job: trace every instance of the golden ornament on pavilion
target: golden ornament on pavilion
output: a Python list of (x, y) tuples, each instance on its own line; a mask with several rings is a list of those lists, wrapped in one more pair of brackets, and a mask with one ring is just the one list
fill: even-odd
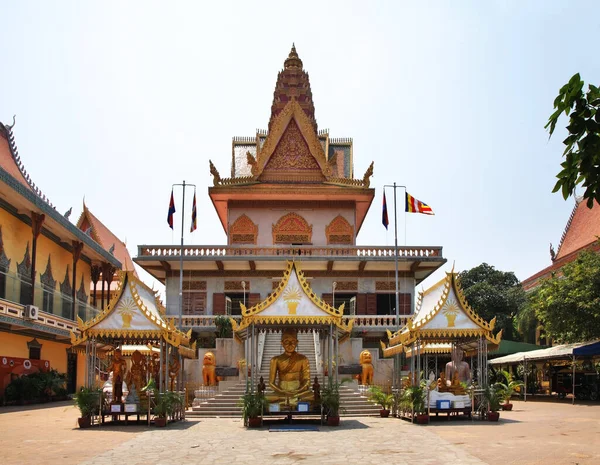
[(124, 329), (131, 328), (131, 324), (134, 312), (137, 308), (135, 301), (131, 298), (127, 298), (122, 300), (119, 304), (117, 308), (117, 312), (121, 315), (122, 321), (122, 328)]
[(283, 297), (284, 301), (286, 301), (288, 308), (288, 314), (295, 316), (297, 307), (301, 299), (301, 294), (299, 289), (296, 285), (285, 290)]
[(456, 317), (459, 313), (459, 307), (455, 299), (451, 297), (447, 299), (446, 303), (442, 312), (446, 317), (448, 323), (448, 327), (455, 327), (455, 321)]

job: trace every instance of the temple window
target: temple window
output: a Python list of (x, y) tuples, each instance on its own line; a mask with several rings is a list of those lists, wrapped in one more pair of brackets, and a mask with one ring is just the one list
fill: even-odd
[(19, 302), (23, 305), (28, 305), (33, 303), (31, 276), (31, 262), (29, 248), (29, 243), (27, 243), (25, 254), (21, 263), (17, 263), (17, 272), (20, 283)]
[(27, 344), (29, 352), (29, 356), (28, 358), (32, 360), (40, 360), (41, 358), (41, 352), (42, 344), (39, 343), (35, 337), (33, 340), (27, 342)]
[(0, 298), (6, 298), (6, 291), (7, 275), (9, 271), (10, 265), (11, 260), (7, 257), (4, 250), (1, 224), (0, 227)]
[(54, 307), (54, 294), (56, 282), (53, 278), (52, 273), (51, 258), (49, 254), (47, 265), (45, 271), (40, 277), (42, 288), (43, 295), (42, 304), (42, 310), (48, 313), (53, 313)]
[(183, 307), (182, 311), (183, 315), (204, 315), (206, 311), (207, 292), (206, 291), (206, 281), (184, 281), (183, 286)]
[[(395, 298), (395, 293), (387, 293), (385, 294), (377, 294), (377, 315), (395, 315), (396, 313), (395, 309), (396, 305)], [(411, 303), (410, 294), (401, 293), (399, 296), (399, 315), (409, 315), (411, 312)]]

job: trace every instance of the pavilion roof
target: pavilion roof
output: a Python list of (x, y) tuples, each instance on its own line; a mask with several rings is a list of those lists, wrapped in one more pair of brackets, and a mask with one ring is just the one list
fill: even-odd
[(495, 318), (488, 322), (479, 316), (468, 304), (459, 283), (457, 274), (452, 270), (446, 277), (435, 284), (426, 291), (419, 293), (415, 315), (409, 319), (405, 326), (395, 333), (388, 332), (388, 345), (382, 342), (384, 356), (390, 356), (400, 352), (406, 351), (408, 346), (416, 342), (432, 347), (436, 344), (458, 342), (466, 348), (473, 339), (483, 337), (488, 341), (488, 345), (496, 346), (500, 343), (502, 330), (494, 336)]
[(233, 329), (238, 337), (243, 337), (248, 327), (253, 324), (258, 326), (279, 329), (290, 326), (299, 329), (323, 329), (333, 324), (341, 337), (347, 337), (352, 329), (353, 319), (346, 323), (343, 318), (344, 303), (337, 309), (327, 303), (313, 291), (300, 268), (299, 262), (288, 261), (287, 266), (279, 285), (266, 299), (250, 308), (246, 308), (242, 303), (242, 319), (239, 324), (231, 318)]
[(577, 199), (576, 203), (563, 233), (556, 255), (556, 260), (560, 259), (582, 248), (590, 245), (597, 241), (600, 234), (600, 207), (596, 201), (591, 209), (587, 207), (587, 202), (581, 199)]
[(94, 318), (85, 322), (78, 318), (79, 337), (71, 331), (71, 341), (73, 346), (79, 345), (93, 337), (103, 340), (119, 340), (121, 344), (144, 344), (163, 340), (178, 348), (181, 354), (189, 358), (193, 358), (195, 351), (195, 343), (190, 346), (191, 330), (185, 333), (177, 329), (173, 319), (167, 319), (165, 309), (154, 291), (149, 288), (135, 276), (133, 272), (120, 272), (117, 293), (106, 308)]

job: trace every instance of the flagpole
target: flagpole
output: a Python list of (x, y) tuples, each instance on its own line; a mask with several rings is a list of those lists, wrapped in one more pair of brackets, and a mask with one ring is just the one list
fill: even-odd
[(178, 310), (178, 326), (181, 331), (182, 328), (182, 320), (183, 298), (183, 266), (184, 244), (184, 230), (185, 214), (184, 216), (185, 208), (185, 193), (186, 187), (192, 187), (196, 188), (196, 184), (186, 184), (185, 180), (180, 184), (173, 184), (172, 189), (176, 186), (180, 186), (183, 188), (182, 203), (182, 208), (181, 213), (182, 217), (181, 224), (180, 263), (179, 295)]

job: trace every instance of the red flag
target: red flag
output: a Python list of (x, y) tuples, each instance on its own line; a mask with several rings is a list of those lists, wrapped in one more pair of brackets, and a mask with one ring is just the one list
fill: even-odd
[(172, 190), (169, 207), (167, 221), (171, 229), (173, 229), (173, 216), (176, 211), (175, 208), (173, 193), (173, 190)]

